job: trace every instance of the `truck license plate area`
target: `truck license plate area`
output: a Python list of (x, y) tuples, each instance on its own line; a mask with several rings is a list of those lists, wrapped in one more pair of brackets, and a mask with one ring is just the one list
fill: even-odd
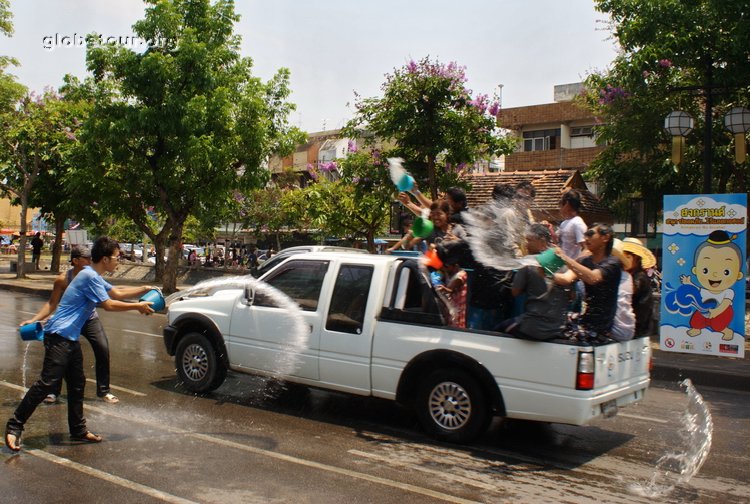
[(618, 408), (616, 400), (611, 400), (601, 404), (602, 415), (607, 418), (615, 416), (618, 412)]

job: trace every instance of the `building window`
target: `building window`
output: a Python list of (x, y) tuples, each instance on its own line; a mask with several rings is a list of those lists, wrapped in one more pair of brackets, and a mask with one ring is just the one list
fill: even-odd
[(553, 150), (559, 148), (559, 138), (561, 134), (561, 130), (559, 129), (555, 129), (528, 131), (523, 133), (523, 151), (536, 151)]
[(570, 137), (589, 136), (589, 137), (593, 136), (593, 126), (582, 126), (578, 127), (570, 127)]

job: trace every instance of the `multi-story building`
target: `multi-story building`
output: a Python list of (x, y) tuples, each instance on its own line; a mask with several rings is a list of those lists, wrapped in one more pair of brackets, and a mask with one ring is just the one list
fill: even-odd
[(505, 171), (576, 169), (584, 172), (589, 163), (604, 149), (596, 143), (593, 128), (598, 120), (586, 109), (574, 102), (574, 98), (582, 89), (582, 83), (554, 86), (554, 103), (502, 109), (498, 115), (498, 126), (509, 130), (519, 140), (518, 151), (505, 157)]

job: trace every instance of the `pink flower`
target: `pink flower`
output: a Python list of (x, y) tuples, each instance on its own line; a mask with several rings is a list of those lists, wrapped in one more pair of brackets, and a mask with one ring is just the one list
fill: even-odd
[(658, 62), (660, 66), (664, 68), (668, 68), (672, 67), (672, 63), (671, 60), (667, 59), (662, 59)]

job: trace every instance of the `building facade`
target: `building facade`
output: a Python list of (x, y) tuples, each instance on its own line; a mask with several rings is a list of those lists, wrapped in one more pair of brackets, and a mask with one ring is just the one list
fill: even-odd
[(555, 86), (555, 103), (501, 109), (498, 115), (498, 126), (508, 130), (518, 139), (518, 148), (516, 152), (505, 157), (504, 171), (551, 170), (578, 170), (584, 172), (590, 163), (604, 148), (597, 144), (593, 129), (598, 122), (592, 113), (576, 103), (574, 99), (582, 89), (582, 83)]

